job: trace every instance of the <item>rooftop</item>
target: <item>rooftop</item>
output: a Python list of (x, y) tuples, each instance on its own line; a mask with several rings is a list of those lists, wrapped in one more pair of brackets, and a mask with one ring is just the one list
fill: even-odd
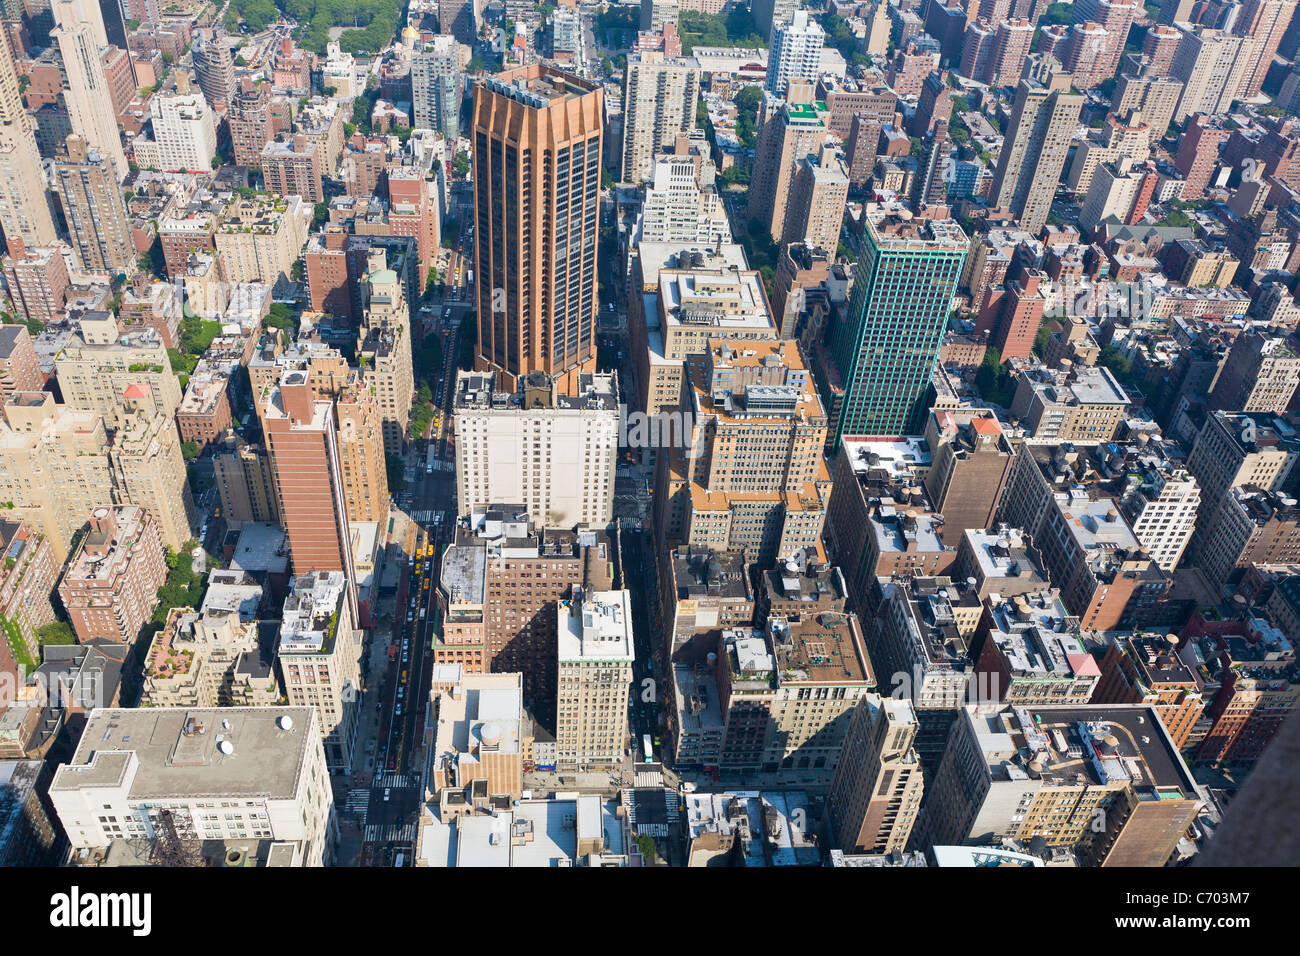
[(327, 655), (333, 652), (339, 616), (345, 605), (347, 579), (342, 571), (321, 571), (295, 578), (292, 591), (285, 600), (281, 625), (279, 652), (281, 656), (302, 654)]
[(767, 633), (781, 684), (798, 683), (830, 684), (863, 683), (874, 688), (875, 682), (864, 648), (856, 614), (827, 611), (788, 620), (774, 615), (767, 620)]
[(1027, 780), (1036, 773), (1048, 784), (1060, 786), (1132, 785), (1139, 799), (1198, 798), (1197, 788), (1184, 761), (1170, 739), (1153, 707), (1145, 705), (1090, 704), (1069, 706), (1043, 706), (967, 705), (964, 709), (972, 723), (990, 773), (997, 780)]
[(557, 603), (558, 627), (558, 656), (560, 661), (608, 660), (631, 662), (635, 656), (632, 619), (630, 611), (630, 594), (627, 590), (583, 592), (580, 587), (574, 586), (574, 598)]
[(129, 801), (206, 797), (294, 799), (306, 755), (308, 732), (316, 718), (314, 709), (298, 707), (235, 707), (216, 709), (160, 708), (130, 709), (96, 709), (92, 711), (72, 759), (57, 769), (50, 792), (121, 788)]

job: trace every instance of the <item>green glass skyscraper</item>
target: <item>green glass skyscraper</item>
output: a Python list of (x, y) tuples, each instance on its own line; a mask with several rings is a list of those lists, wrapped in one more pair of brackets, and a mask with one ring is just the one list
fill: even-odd
[(845, 388), (834, 434), (836, 447), (843, 435), (896, 435), (918, 430), (924, 413), (923, 402), (930, 384), (968, 246), (968, 239), (956, 221), (907, 218), (882, 210), (867, 210), (861, 254), (845, 321), (836, 327), (832, 341), (833, 359)]

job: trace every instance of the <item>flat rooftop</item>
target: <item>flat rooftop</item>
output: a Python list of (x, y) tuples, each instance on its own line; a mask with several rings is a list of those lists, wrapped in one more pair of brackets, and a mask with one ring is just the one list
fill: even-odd
[(566, 101), (582, 97), (598, 90), (599, 86), (576, 75), (541, 64), (537, 64), (486, 77), (481, 82), (488, 91), (508, 97), (534, 109), (544, 109), (558, 100)]
[[(50, 792), (124, 788), (130, 801), (201, 797), (293, 799), (306, 756), (308, 730), (316, 716), (310, 707), (233, 707), (216, 709), (163, 708), (129, 709), (96, 709), (92, 711), (72, 759), (57, 769)], [(217, 744), (228, 741), (233, 752), (224, 754)]]
[(575, 587), (575, 597), (557, 602), (558, 626), (557, 643), (559, 661), (599, 660), (632, 661), (635, 656), (629, 591), (589, 591), (577, 596), (581, 589)]
[(508, 810), (495, 815), (473, 814), (443, 823), (438, 806), (430, 806), (434, 820), (422, 825), (420, 857), (428, 867), (525, 867), (538, 868), (567, 866), (577, 862), (577, 839), (603, 838), (606, 856), (622, 857), (627, 853), (622, 823), (617, 814), (617, 800), (602, 801), (595, 795), (583, 795), (576, 799), (522, 800)]
[(842, 440), (842, 446), (855, 473), (863, 476), (874, 475), (891, 480), (909, 480), (922, 477), (931, 467), (932, 455), (928, 442), (923, 436), (898, 436), (845, 436)]
[(847, 613), (827, 611), (790, 621), (774, 616), (769, 618), (767, 624), (768, 636), (781, 683), (863, 683), (875, 687), (875, 680), (864, 649), (856, 615)]

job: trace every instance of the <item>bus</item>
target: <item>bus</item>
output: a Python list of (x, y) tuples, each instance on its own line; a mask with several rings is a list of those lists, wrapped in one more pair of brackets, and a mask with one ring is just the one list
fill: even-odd
[(643, 742), (644, 763), (653, 763), (653, 756), (651, 736), (648, 734), (643, 734)]

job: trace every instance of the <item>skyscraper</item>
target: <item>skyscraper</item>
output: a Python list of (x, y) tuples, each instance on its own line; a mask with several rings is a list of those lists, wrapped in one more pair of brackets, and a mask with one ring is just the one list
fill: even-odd
[(1254, 53), (1259, 40), (1251, 36), (1234, 36), (1221, 30), (1183, 24), (1177, 27), (1183, 35), (1170, 69), (1171, 74), (1185, 85), (1172, 119), (1180, 124), (1188, 114), (1202, 112), (1211, 115), (1228, 111), (1233, 100), (1240, 96), (1252, 65)]
[(46, 246), (54, 241), (56, 234), (46, 195), (45, 185), (31, 117), (26, 111), (20, 98), (17, 75), (6, 33), (0, 40), (0, 222), (7, 241), (17, 238), (27, 247)]
[(401, 454), (405, 449), (406, 430), (414, 396), (414, 382), (409, 311), (402, 283), (394, 270), (387, 267), (385, 251), (381, 248), (372, 248), (367, 255), (367, 269), (359, 284), (363, 319), (358, 333), (357, 354), (365, 367), (365, 380), (375, 391), (385, 448), (388, 454)]
[(765, 86), (768, 91), (777, 96), (784, 95), (791, 78), (798, 77), (815, 83), (819, 76), (822, 52), (825, 42), (825, 32), (817, 22), (810, 19), (807, 11), (801, 10), (795, 12), (791, 22), (774, 26), (768, 62)]
[(1072, 75), (1060, 71), (1058, 63), (1050, 57), (1029, 57), (1025, 76), (1020, 79), (1012, 111), (1011, 126), (1000, 154), (990, 197), (991, 206), (1010, 209), (1027, 232), (1037, 233), (1045, 224), (1084, 100), (1083, 95), (1072, 91)]
[(753, 0), (751, 7), (751, 15), (758, 33), (770, 43), (774, 37), (776, 28), (791, 21), (799, 5), (797, 0)]
[(866, 212), (863, 242), (846, 321), (836, 328), (831, 350), (845, 389), (835, 433), (835, 445), (844, 434), (893, 435), (916, 431), (961, 272), (969, 240), (958, 224), (950, 220), (903, 219), (876, 209)]
[(236, 92), (233, 55), (229, 44), (221, 29), (198, 31), (191, 48), (191, 53), (198, 85), (209, 105), (215, 108), (218, 103), (230, 104)]
[(758, 139), (756, 144), (748, 211), (750, 218), (758, 218), (769, 231), (773, 241), (779, 243), (783, 233), (787, 206), (797, 162), (805, 156), (818, 153), (827, 136), (827, 112), (813, 101), (813, 85), (798, 78), (790, 82), (784, 102), (767, 94), (760, 110)]
[(381, 420), (376, 396), (360, 375), (353, 373), (338, 397), (335, 409), (338, 421), (338, 444), (348, 521), (363, 522), (385, 521), (388, 517), (389, 495)]
[(1105, 37), (1090, 73), (1100, 81), (1115, 76), (1133, 20), (1141, 7), (1137, 0), (1075, 0), (1072, 16), (1075, 24), (1095, 23), (1105, 30)]
[(1254, 38), (1254, 46), (1242, 80), (1241, 95), (1247, 97), (1260, 93), (1263, 83), (1283, 36), (1287, 31), (1296, 10), (1296, 0), (1243, 0), (1231, 31), (1237, 36)]
[(422, 49), (413, 56), (411, 61), (412, 107), (412, 125), (417, 129), (436, 129), (451, 141), (458, 136), (463, 74), (458, 68), (455, 38), (442, 33), (424, 44)]
[(110, 165), (118, 183), (127, 175), (128, 167), (113, 110), (106, 108), (111, 99), (99, 49), (107, 44), (102, 17), (97, 6), (88, 0), (57, 0), (53, 5), (56, 27), (52, 34), (59, 45), (68, 85), (64, 95), (73, 131), (86, 139)]
[(454, 36), (457, 41), (468, 44), (473, 43), (479, 24), (479, 3), (475, 0), (438, 0), (437, 9), (439, 26), (442, 33)]
[(849, 187), (849, 180), (842, 156), (837, 147), (824, 142), (817, 154), (802, 157), (797, 162), (787, 205), (782, 236), (782, 246), (796, 241), (810, 248), (834, 252), (838, 246)]
[(293, 573), (341, 571), (346, 575), (354, 616), (356, 612), (355, 577), (339, 451), (334, 423), (333, 402), (314, 400), (307, 373), (295, 370), (287, 372), (269, 399), (264, 418), (265, 437), (274, 475), (281, 520), (288, 536)]
[(873, 694), (860, 698), (852, 714), (828, 799), (837, 845), (844, 852), (888, 853), (905, 849), (919, 810), (923, 788), (922, 764), (912, 744), (917, 732), (917, 720), (910, 700), (881, 698)]
[(576, 382), (576, 373), (594, 370), (597, 291), (598, 200), (601, 176), (603, 93), (599, 85), (546, 65), (536, 64), (484, 79), (475, 88), (473, 120), (477, 298), (479, 329), (476, 363), (480, 369), (504, 372), (507, 391), (522, 374), (536, 370), (564, 379), (563, 392)]
[(72, 245), (82, 269), (87, 272), (113, 276), (131, 269), (137, 258), (118, 178), (109, 160), (89, 145), (84, 138), (74, 134), (67, 138), (68, 159), (55, 162), (55, 175)]
[(701, 73), (698, 61), (691, 57), (668, 57), (659, 51), (647, 50), (629, 56), (627, 67), (623, 116), (624, 136), (621, 168), (623, 181), (636, 183), (651, 178), (655, 161), (663, 149), (673, 143), (676, 135), (694, 130)]

